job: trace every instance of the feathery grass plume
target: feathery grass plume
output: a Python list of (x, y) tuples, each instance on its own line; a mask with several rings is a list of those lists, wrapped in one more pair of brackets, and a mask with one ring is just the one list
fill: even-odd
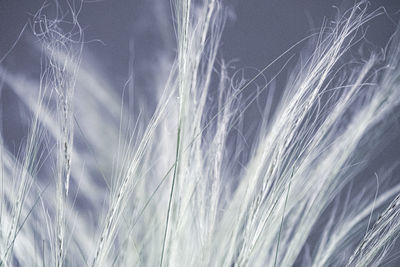
[[(82, 2), (78, 1), (66, 2), (66, 6), (68, 10), (71, 21), (67, 21), (67, 15), (57, 1), (54, 6), (56, 15), (54, 19), (50, 19), (44, 13), (45, 5), (35, 15), (33, 23), (34, 35), (41, 39), (45, 50), (47, 50), (43, 78), (45, 87), (50, 88), (47, 90), (56, 93), (56, 110), (59, 129), (59, 135), (57, 138), (56, 195), (57, 203), (56, 228), (55, 232), (56, 236), (55, 254), (56, 262), (55, 266), (63, 266), (65, 259), (66, 219), (65, 204), (68, 198), (72, 161), (71, 161), (73, 141), (73, 123), (72, 100), (75, 86), (76, 74), (78, 70), (82, 45), (82, 30), (78, 22), (79, 9), (81, 8)], [(60, 25), (61, 23), (66, 24), (70, 24), (68, 32), (64, 32)], [(61, 61), (56, 58), (60, 51), (65, 54), (65, 58)], [(68, 71), (67, 65), (73, 65), (75, 69), (71, 72)], [(80, 47), (78, 51), (70, 46), (77, 43)]]
[(385, 257), (394, 241), (398, 238), (399, 226), (399, 203), (400, 195), (398, 195), (383, 213), (378, 218), (374, 226), (368, 232), (355, 252), (350, 259), (348, 266), (360, 266), (377, 265), (382, 264), (382, 261)]
[[(306, 38), (294, 46), (306, 43), (296, 65), (290, 49), (250, 79), (245, 79), (243, 72), (220, 58), (221, 39), (228, 12), (221, 0), (172, 0), (172, 21), (170, 26), (176, 33), (176, 54), (172, 57), (160, 54), (154, 97), (155, 106), (146, 105), (139, 95), (133, 97), (133, 81), (129, 79), (122, 91), (122, 102), (94, 63), (83, 57), (83, 31), (78, 21), (83, 2), (71, 1), (48, 3), (34, 15), (32, 28), (42, 47), (33, 45), (36, 52), (42, 51), (39, 91), (33, 79), (11, 71), (1, 62), (0, 68), (1, 82), (11, 89), (33, 119), (24, 149), (16, 156), (3, 132), (0, 145), (1, 196), (0, 215), (0, 266), (28, 265), (41, 266), (369, 266), (393, 262), (395, 242), (400, 230), (398, 200), (400, 185), (397, 177), (400, 167), (399, 157), (383, 162), (378, 158), (400, 135), (398, 119), (400, 115), (399, 52), (400, 32), (396, 31), (386, 49), (355, 55), (355, 48), (365, 49), (365, 26), (384, 13), (384, 9), (370, 10), (367, 2), (361, 1), (335, 20), (324, 24), (321, 31)], [(262, 118), (252, 129), (247, 120), (248, 110), (257, 104)], [(273, 63), (282, 67), (278, 73), (268, 73)], [(256, 101), (267, 97), (263, 108)], [(283, 86), (278, 80), (286, 79)]]

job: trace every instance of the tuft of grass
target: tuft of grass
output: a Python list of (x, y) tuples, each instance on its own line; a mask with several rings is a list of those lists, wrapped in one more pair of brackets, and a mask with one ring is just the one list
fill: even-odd
[[(21, 106), (21, 117), (30, 117), (30, 122), (16, 121), (29, 129), (16, 154), (2, 129), (0, 141), (0, 266), (311, 266), (372, 266), (396, 263), (396, 241), (400, 231), (399, 204), (400, 185), (398, 179), (400, 159), (379, 160), (385, 149), (395, 143), (399, 136), (400, 96), (400, 31), (396, 31), (384, 50), (372, 49), (360, 56), (354, 54), (355, 48), (364, 49), (366, 25), (385, 13), (383, 9), (371, 10), (367, 2), (361, 0), (336, 20), (325, 22), (320, 31), (300, 41), (251, 78), (246, 80), (244, 71), (222, 59), (220, 53), (222, 34), (229, 12), (221, 0), (175, 0), (171, 2), (172, 24), (176, 38), (175, 57), (160, 54), (152, 106), (145, 104), (140, 95), (134, 93), (133, 80), (128, 80), (120, 96), (84, 55), (84, 34), (79, 22), (83, 1), (69, 0), (62, 3), (45, 3), (29, 24), (40, 45), (32, 45), (40, 55), (40, 82), (9, 70), (2, 59), (0, 67), (1, 87), (6, 86), (12, 90)], [(254, 107), (260, 112), (259, 121), (248, 121)], [(303, 49), (298, 56), (292, 51), (301, 44)], [(272, 72), (271, 66), (277, 66), (280, 72)]]

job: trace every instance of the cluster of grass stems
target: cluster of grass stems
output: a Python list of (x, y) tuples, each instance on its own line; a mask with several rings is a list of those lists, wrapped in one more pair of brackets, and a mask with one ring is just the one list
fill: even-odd
[[(0, 141), (0, 266), (336, 266), (365, 266), (392, 265), (398, 258), (396, 239), (400, 232), (400, 201), (399, 158), (379, 160), (386, 148), (395, 144), (400, 134), (400, 33), (396, 31), (385, 49), (363, 49), (365, 38), (364, 26), (383, 14), (384, 10), (369, 10), (368, 3), (360, 2), (335, 20), (324, 23), (321, 30), (303, 39), (249, 80), (220, 57), (221, 37), (228, 13), (220, 0), (175, 0), (171, 2), (176, 41), (175, 58), (164, 57), (158, 65), (159, 82), (152, 92), (155, 109), (133, 97), (133, 91), (124, 87), (122, 98), (82, 59), (84, 36), (78, 17), (83, 4), (77, 0), (68, 0), (65, 5), (57, 4), (51, 15), (46, 13), (50, 6), (45, 5), (33, 17), (30, 23), (33, 34), (40, 43), (40, 78), (31, 81), (22, 74), (9, 71), (2, 61), (0, 68), (1, 85), (13, 91), (24, 108), (22, 112), (28, 117), (26, 137), (16, 152), (2, 134)], [(274, 82), (286, 72), (269, 73), (276, 64), (288, 73), (284, 83)], [(258, 106), (259, 119), (249, 122), (247, 111)], [(301, 45), (303, 51), (296, 55), (291, 51)], [(365, 52), (355, 56), (356, 48)], [(127, 105), (126, 94), (133, 102)], [(264, 77), (262, 85), (255, 82)]]

